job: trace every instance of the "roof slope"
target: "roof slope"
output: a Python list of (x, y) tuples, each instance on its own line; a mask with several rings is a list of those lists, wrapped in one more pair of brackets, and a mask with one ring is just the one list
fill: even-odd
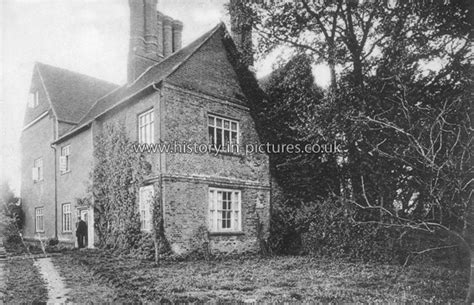
[(91, 107), (96, 100), (118, 87), (117, 85), (85, 75), (42, 63), (37, 63), (36, 66), (40, 74), (51, 103), (54, 112), (57, 116), (57, 120), (73, 123), (78, 123)]
[(225, 40), (230, 40), (230, 36), (224, 27), (220, 27), (191, 57), (172, 73), (167, 77), (166, 81), (170, 83), (192, 91), (199, 92), (212, 96), (219, 97), (227, 100), (231, 98), (233, 102), (246, 106), (247, 104), (246, 98), (241, 87), (240, 78), (236, 72), (236, 68), (232, 63), (229, 45), (225, 45)]
[(174, 72), (178, 68), (192, 55), (219, 29), (224, 27), (223, 22), (185, 47), (166, 58), (162, 61), (152, 66), (147, 70), (134, 82), (119, 88), (110, 94), (98, 100), (86, 115), (80, 121), (79, 126), (92, 120), (98, 116), (122, 102), (122, 100), (139, 92), (143, 89), (151, 85), (159, 82)]
[[(218, 95), (233, 98), (234, 101), (245, 105), (248, 97), (262, 98), (263, 94), (260, 89), (254, 75), (240, 59), (240, 56), (234, 44), (223, 23), (221, 23), (185, 47), (149, 68), (132, 83), (119, 87), (97, 100), (87, 113), (74, 128), (55, 141), (60, 142), (86, 127), (95, 119), (124, 103), (134, 97), (153, 91), (152, 86), (165, 80), (192, 90), (198, 90), (206, 93), (211, 92)], [(226, 88), (223, 92), (216, 90), (218, 82)], [(197, 78), (187, 83), (186, 78)], [(211, 73), (207, 70), (220, 70)]]

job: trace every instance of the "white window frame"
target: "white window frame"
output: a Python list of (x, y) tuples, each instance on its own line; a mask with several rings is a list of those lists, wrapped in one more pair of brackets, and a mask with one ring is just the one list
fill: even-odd
[(71, 203), (66, 203), (62, 204), (62, 232), (67, 233), (71, 233), (72, 231), (72, 218)]
[(44, 231), (44, 207), (36, 207), (35, 210), (35, 232), (39, 233), (43, 233)]
[(241, 191), (236, 189), (231, 189), (211, 187), (210, 186), (208, 194), (208, 228), (210, 232), (220, 233), (223, 232), (242, 232), (242, 214)]
[(29, 97), (28, 105), (30, 108), (34, 108), (38, 106), (39, 104), (39, 91), (37, 90), (32, 91), (34, 92), (30, 92)]
[(43, 176), (43, 161), (42, 157), (38, 158), (33, 161), (33, 182), (36, 182), (43, 181), (44, 177)]
[[(217, 115), (212, 114), (208, 114), (208, 140), (209, 144), (219, 147), (224, 146), (228, 144), (233, 145), (239, 145), (240, 143), (239, 135), (240, 131), (239, 121)], [(228, 135), (229, 142), (225, 144), (226, 140), (226, 132)], [(235, 134), (235, 141), (234, 139)]]
[(61, 173), (65, 173), (70, 172), (70, 145), (67, 145), (61, 148), (60, 161), (60, 169)]
[(154, 110), (153, 108), (151, 109), (146, 111), (138, 115), (138, 141), (139, 143), (148, 144), (153, 144), (154, 142)]
[(145, 186), (139, 188), (139, 207), (140, 223), (140, 227), (141, 231), (150, 232), (152, 227), (151, 207), (153, 202), (154, 193), (154, 189), (153, 185), (149, 185)]

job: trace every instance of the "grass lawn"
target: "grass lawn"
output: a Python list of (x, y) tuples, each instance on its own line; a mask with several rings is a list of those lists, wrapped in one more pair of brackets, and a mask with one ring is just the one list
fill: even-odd
[(410, 266), (405, 268), (391, 265), (357, 263), (336, 259), (320, 259), (308, 257), (286, 257), (231, 259), (212, 261), (164, 262), (159, 265), (146, 261), (117, 257), (103, 251), (94, 251), (72, 251), (65, 255), (54, 258), (54, 262), (72, 290), (72, 301), (77, 302), (93, 302), (99, 298), (115, 301), (130, 302), (150, 301), (197, 302), (233, 302), (237, 301), (282, 302), (288, 301), (355, 302), (462, 302), (467, 285), (468, 273), (436, 266)]
[(6, 261), (4, 264), (5, 268), (6, 284), (6, 293), (4, 301), (6, 304), (17, 303), (25, 303), (29, 304), (34, 303), (45, 303), (48, 299), (48, 294), (46, 284), (37, 269), (33, 264), (33, 259), (16, 259), (14, 260)]

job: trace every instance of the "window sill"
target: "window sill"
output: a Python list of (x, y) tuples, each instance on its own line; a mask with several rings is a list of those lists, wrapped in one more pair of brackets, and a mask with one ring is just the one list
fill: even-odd
[(72, 234), (72, 231), (68, 231), (66, 232), (62, 232), (62, 234), (67, 234), (68, 235)]
[(61, 175), (69, 174), (71, 171), (72, 170), (67, 170), (69, 171), (60, 172)]
[(241, 231), (234, 231), (230, 232), (209, 232), (209, 235), (212, 236), (232, 236), (245, 235), (245, 233)]
[(210, 155), (217, 156), (221, 155), (226, 156), (230, 156), (239, 157), (243, 156), (243, 154), (239, 152), (233, 152), (221, 150), (217, 151), (216, 149), (210, 149), (209, 152)]

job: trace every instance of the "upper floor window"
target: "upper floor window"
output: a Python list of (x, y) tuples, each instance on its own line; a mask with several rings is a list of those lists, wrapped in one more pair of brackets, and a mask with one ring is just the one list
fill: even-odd
[(68, 145), (61, 148), (60, 163), (60, 171), (61, 173), (65, 173), (70, 171), (70, 145)]
[(43, 180), (43, 162), (42, 158), (37, 158), (39, 159), (35, 159), (34, 162), (32, 172), (32, 177), (34, 182), (41, 181)]
[(62, 205), (62, 228), (63, 232), (72, 232), (72, 228), (71, 224), (72, 220), (71, 205), (70, 203), (66, 203)]
[(140, 188), (139, 193), (139, 201), (140, 223), (140, 227), (142, 231), (151, 231), (151, 209), (153, 200), (154, 192), (153, 185), (148, 185), (150, 186), (145, 186)]
[(212, 232), (235, 232), (241, 231), (241, 192), (238, 190), (234, 190), (215, 188), (209, 188), (209, 230)]
[(44, 232), (44, 208), (42, 207), (37, 207), (39, 208), (35, 208), (35, 231), (38, 232)]
[(221, 117), (214, 115), (208, 115), (208, 127), (209, 143), (218, 147), (233, 145), (238, 145), (239, 143), (238, 135), (239, 127), (239, 123), (234, 120)]
[(150, 110), (143, 113), (138, 116), (138, 137), (139, 143), (147, 143), (149, 144), (154, 143), (154, 113), (153, 109)]
[(28, 106), (31, 108), (34, 108), (39, 105), (39, 91), (37, 90), (34, 91), (29, 94)]

